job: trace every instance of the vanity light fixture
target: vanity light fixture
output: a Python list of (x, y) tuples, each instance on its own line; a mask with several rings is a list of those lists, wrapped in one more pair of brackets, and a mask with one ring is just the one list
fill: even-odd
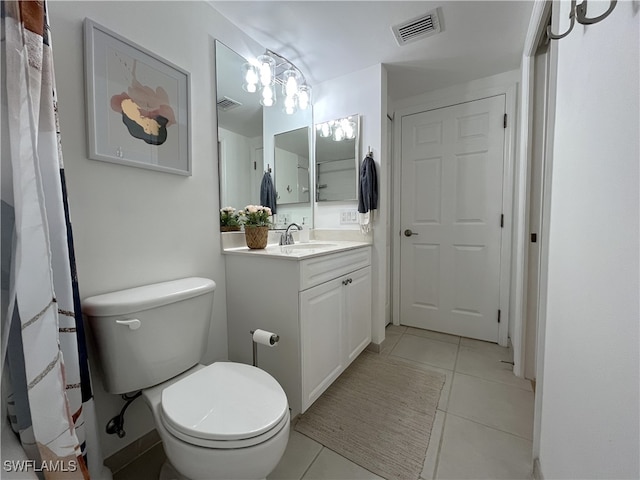
[(331, 137), (334, 141), (353, 140), (356, 136), (356, 124), (352, 117), (351, 116), (318, 124), (316, 127), (319, 133), (320, 137), (327, 138)]
[(312, 90), (301, 71), (290, 61), (284, 57), (270, 50), (266, 50), (265, 54), (261, 55), (254, 62), (248, 62), (243, 65), (243, 89), (250, 93), (260, 92), (260, 103), (264, 106), (269, 107), (276, 104), (278, 86), (281, 86), (280, 90), (284, 98), (282, 110), (287, 114), (294, 114), (298, 109), (305, 110), (311, 105), (311, 94)]

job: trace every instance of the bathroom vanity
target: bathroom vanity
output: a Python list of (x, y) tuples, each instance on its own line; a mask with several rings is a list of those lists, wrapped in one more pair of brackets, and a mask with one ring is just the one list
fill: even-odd
[(257, 363), (259, 367), (273, 375), (285, 390), (294, 416), (305, 411), (367, 346), (371, 339), (371, 245), (361, 242), (333, 241), (304, 243), (287, 246), (272, 245), (262, 250), (250, 250), (246, 248), (226, 249), (228, 329), (229, 360), (252, 363), (252, 330), (261, 329), (273, 332), (280, 336), (280, 343), (274, 347), (258, 345)]

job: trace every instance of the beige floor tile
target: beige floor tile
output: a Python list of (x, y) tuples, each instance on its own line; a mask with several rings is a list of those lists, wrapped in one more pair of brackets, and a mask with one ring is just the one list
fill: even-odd
[(397, 333), (401, 334), (405, 332), (407, 328), (406, 326), (389, 324), (385, 329), (386, 332)]
[(532, 442), (447, 413), (444, 429), (441, 448), (436, 475), (436, 479), (477, 479), (506, 480), (527, 479), (531, 478), (532, 470)]
[(422, 329), (412, 327), (408, 327), (405, 333), (441, 341), (458, 345), (460, 341), (460, 337), (459, 336)]
[(423, 467), (423, 470), (420, 476), (420, 479), (427, 480), (432, 480), (435, 478), (435, 474), (440, 448), (440, 444), (442, 437), (444, 425), (444, 421), (446, 416), (445, 412), (441, 411), (436, 411), (436, 415), (434, 421)]
[(321, 444), (292, 429), (290, 432), (287, 448), (280, 462), (272, 473), (267, 478), (270, 480), (300, 480), (304, 474), (323, 448)]
[(474, 421), (530, 440), (532, 438), (533, 422), (534, 393), (500, 383), (479, 378), (455, 372), (447, 410), (447, 413), (457, 415)]
[(382, 479), (380, 477), (332, 451), (324, 447), (302, 479), (329, 480), (351, 480)]
[(161, 444), (157, 444), (135, 460), (117, 472), (113, 474), (113, 480), (157, 480), (161, 469), (166, 459), (165, 453)]
[(404, 334), (389, 355), (400, 357), (414, 361), (431, 365), (449, 370), (454, 369), (458, 346), (453, 344), (407, 334)]
[(503, 356), (500, 358), (509, 361), (513, 361), (513, 353), (511, 347), (503, 347), (495, 343), (478, 340), (462, 337), (460, 343), (460, 347), (466, 347), (478, 350), (484, 352)]
[(382, 345), (382, 349), (380, 353), (382, 355), (388, 355), (393, 349), (403, 334), (386, 331), (385, 334), (385, 340)]
[(488, 349), (465, 346), (460, 346), (456, 366), (456, 372), (462, 373), (478, 377), (503, 383), (529, 391), (533, 391), (531, 384), (528, 380), (518, 377), (513, 374), (513, 366), (509, 363), (502, 362), (509, 358), (511, 353), (506, 350), (502, 351), (489, 348)]

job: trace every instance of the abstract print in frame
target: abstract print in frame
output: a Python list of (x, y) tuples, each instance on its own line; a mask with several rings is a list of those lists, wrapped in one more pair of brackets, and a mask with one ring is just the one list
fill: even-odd
[(84, 24), (85, 48), (85, 64), (89, 150), (89, 158), (126, 165), (184, 175), (191, 175), (189, 98), (190, 78), (189, 73), (91, 20), (86, 18)]

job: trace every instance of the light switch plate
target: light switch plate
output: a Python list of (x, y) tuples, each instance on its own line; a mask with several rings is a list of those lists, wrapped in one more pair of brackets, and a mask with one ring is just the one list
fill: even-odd
[(355, 209), (344, 209), (340, 211), (340, 224), (358, 224), (357, 210)]

